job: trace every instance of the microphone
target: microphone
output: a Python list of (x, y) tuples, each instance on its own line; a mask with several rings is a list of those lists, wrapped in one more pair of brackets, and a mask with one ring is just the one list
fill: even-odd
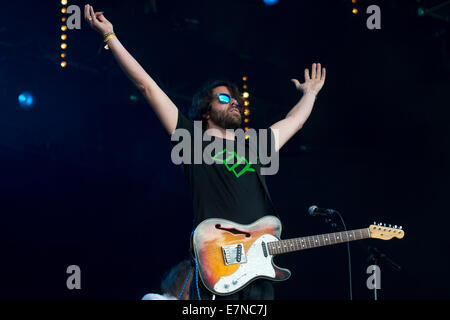
[(309, 214), (312, 216), (318, 216), (316, 215), (327, 216), (332, 215), (338, 212), (332, 209), (328, 209), (320, 208), (314, 205), (308, 209)]

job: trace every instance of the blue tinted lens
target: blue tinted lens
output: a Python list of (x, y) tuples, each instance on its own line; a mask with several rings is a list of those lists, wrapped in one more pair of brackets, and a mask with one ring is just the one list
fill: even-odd
[(230, 96), (229, 96), (225, 94), (217, 94), (218, 97), (220, 102), (223, 103), (229, 103), (230, 101)]

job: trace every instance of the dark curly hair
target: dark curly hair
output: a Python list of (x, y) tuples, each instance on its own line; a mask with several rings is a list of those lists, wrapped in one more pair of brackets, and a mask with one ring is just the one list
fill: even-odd
[(236, 98), (241, 108), (244, 104), (243, 98), (236, 84), (229, 80), (224, 79), (220, 80), (209, 80), (205, 82), (195, 94), (193, 98), (191, 107), (188, 115), (191, 120), (201, 120), (203, 123), (203, 128), (206, 128), (206, 119), (202, 116), (211, 110), (211, 102), (213, 101), (214, 97), (212, 93), (213, 89), (219, 86), (223, 86), (227, 87), (230, 92), (232, 96)]

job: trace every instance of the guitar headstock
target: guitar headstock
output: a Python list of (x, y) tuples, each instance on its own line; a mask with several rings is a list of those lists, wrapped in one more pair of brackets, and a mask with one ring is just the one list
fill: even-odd
[(369, 226), (370, 236), (371, 238), (375, 238), (385, 240), (389, 240), (395, 237), (399, 239), (403, 238), (405, 234), (404, 230), (402, 230), (402, 226), (396, 226), (398, 225), (391, 226), (390, 223), (387, 227), (386, 224), (378, 223), (377, 225), (375, 221), (374, 224), (373, 224)]

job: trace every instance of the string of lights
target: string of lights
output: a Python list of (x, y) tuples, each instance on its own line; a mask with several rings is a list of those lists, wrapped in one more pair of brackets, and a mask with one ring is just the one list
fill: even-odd
[(244, 126), (244, 131), (247, 131), (249, 128), (249, 124), (250, 120), (249, 118), (250, 112), (249, 107), (250, 103), (248, 99), (249, 97), (249, 95), (247, 83), (248, 78), (247, 76), (243, 76), (242, 79), (244, 83), (243, 86), (244, 92), (243, 90), (242, 96), (244, 99), (244, 122), (245, 128)]
[(357, 4), (357, 0), (352, 0), (352, 5), (353, 3), (352, 8), (352, 12), (353, 14), (357, 14), (358, 13)]
[(61, 14), (63, 15), (61, 19), (62, 24), (60, 29), (62, 33), (61, 34), (60, 38), (62, 41), (60, 47), (62, 51), (60, 54), (61, 59), (60, 64), (61, 67), (64, 68), (68, 65), (66, 60), (67, 56), (67, 50), (66, 52), (67, 46), (67, 33), (66, 35), (67, 27), (66, 23), (67, 17), (66, 19), (67, 8), (66, 8), (68, 1), (66, 0), (62, 0), (60, 1), (62, 6), (61, 10)]

